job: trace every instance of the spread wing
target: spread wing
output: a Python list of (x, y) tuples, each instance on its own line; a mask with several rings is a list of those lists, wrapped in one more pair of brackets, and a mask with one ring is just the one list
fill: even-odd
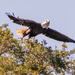
[(44, 27), (43, 32), (43, 34), (48, 37), (52, 38), (59, 41), (67, 42), (71, 42), (75, 43), (75, 40), (72, 39), (63, 34), (62, 34), (57, 31), (50, 28), (46, 29)]
[(14, 23), (21, 25), (30, 27), (40, 25), (41, 27), (41, 23), (38, 23), (32, 20), (26, 19), (22, 19), (18, 17), (18, 18), (13, 15), (15, 14), (11, 15), (10, 13), (6, 13), (8, 17), (12, 20), (13, 20)]

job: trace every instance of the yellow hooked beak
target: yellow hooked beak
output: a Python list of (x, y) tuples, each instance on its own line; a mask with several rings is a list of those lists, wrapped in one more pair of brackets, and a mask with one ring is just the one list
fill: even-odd
[(50, 23), (49, 19), (48, 21), (47, 19), (47, 23)]

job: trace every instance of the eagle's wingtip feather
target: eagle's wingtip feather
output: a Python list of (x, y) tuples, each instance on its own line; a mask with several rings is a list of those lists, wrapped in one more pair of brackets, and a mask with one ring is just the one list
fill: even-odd
[(7, 12), (5, 13), (7, 16), (12, 15), (10, 13)]
[(75, 40), (73, 40), (73, 43), (75, 43)]

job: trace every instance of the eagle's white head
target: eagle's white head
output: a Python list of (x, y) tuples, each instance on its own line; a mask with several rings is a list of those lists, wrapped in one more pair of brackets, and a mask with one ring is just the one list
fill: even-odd
[(45, 22), (41, 23), (42, 28), (44, 28), (48, 29), (49, 23), (50, 25), (50, 20), (46, 20)]

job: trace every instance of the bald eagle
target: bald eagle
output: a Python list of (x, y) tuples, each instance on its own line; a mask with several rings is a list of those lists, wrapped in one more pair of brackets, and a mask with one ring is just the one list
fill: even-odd
[(29, 35), (29, 38), (37, 36), (39, 34), (43, 34), (48, 37), (51, 38), (52, 38), (59, 41), (66, 42), (71, 42), (75, 43), (75, 40), (74, 40), (63, 34), (62, 34), (59, 32), (53, 29), (49, 28), (48, 27), (50, 22), (51, 21), (47, 20), (46, 21), (42, 23), (38, 23), (32, 20), (19, 18), (18, 16), (18, 18), (13, 15), (9, 14), (11, 13), (6, 13), (8, 17), (12, 20), (14, 21), (12, 22), (20, 25), (26, 26), (29, 28), (19, 29), (15, 30), (17, 31), (17, 34), (22, 36), (22, 38), (28, 35)]

